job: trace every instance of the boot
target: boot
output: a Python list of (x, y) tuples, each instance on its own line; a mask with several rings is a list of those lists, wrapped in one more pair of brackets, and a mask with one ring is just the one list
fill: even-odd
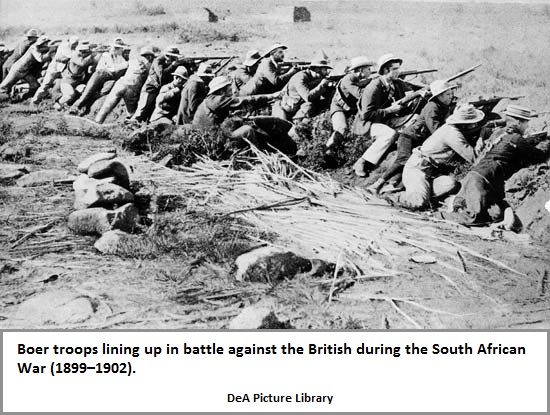
[(382, 186), (384, 185), (385, 181), (383, 178), (378, 178), (374, 183), (367, 187), (367, 191), (375, 195), (377, 195), (379, 192)]
[(333, 156), (335, 152), (335, 148), (342, 142), (344, 137), (343, 136), (339, 131), (334, 131), (328, 140), (326, 144), (326, 150), (325, 154), (328, 156)]
[(361, 177), (366, 177), (367, 175), (367, 169), (370, 165), (371, 164), (361, 157), (355, 162), (353, 168), (356, 176)]

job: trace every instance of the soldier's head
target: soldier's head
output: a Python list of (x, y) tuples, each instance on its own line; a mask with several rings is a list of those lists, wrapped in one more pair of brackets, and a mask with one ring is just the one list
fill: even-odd
[(453, 125), (457, 128), (464, 134), (473, 133), (479, 130), (482, 122), (485, 116), (483, 111), (476, 109), (473, 105), (469, 104), (464, 104), (457, 106), (452, 115), (447, 118), (446, 124)]
[(318, 59), (313, 61), (309, 64), (308, 69), (322, 77), (326, 77), (332, 68), (325, 59)]
[(219, 76), (211, 80), (208, 86), (209, 88), (209, 95), (232, 96), (231, 81), (227, 76)]
[(262, 58), (262, 56), (258, 50), (251, 50), (247, 52), (243, 65), (247, 68), (248, 72), (252, 74), (256, 71), (258, 64)]
[(30, 42), (35, 43), (39, 36), (39, 34), (38, 30), (33, 28), (28, 30), (25, 35)]
[(79, 40), (78, 36), (72, 36), (68, 39), (68, 43), (71, 50), (75, 50), (78, 44), (79, 44)]
[(207, 62), (202, 62), (195, 73), (195, 75), (200, 77), (205, 82), (212, 79), (214, 76), (212, 65), (211, 65)]
[(112, 44), (111, 45), (111, 53), (114, 55), (118, 56), (122, 56), (124, 52), (126, 46), (122, 38), (115, 38)]
[(188, 73), (187, 69), (183, 66), (178, 66), (174, 72), (172, 73), (173, 77), (173, 82), (176, 86), (180, 87), (184, 85), (188, 78)]
[(163, 52), (163, 53), (168, 64), (169, 64), (177, 60), (179, 55), (180, 55), (180, 52), (177, 46), (168, 46)]
[(39, 52), (43, 53), (48, 52), (50, 49), (49, 43), (50, 39), (46, 36), (43, 35), (38, 38), (34, 44)]
[(152, 48), (153, 47), (145, 46), (140, 49), (140, 56), (144, 57), (148, 62), (152, 62), (155, 56), (155, 54)]
[(275, 62), (280, 63), (284, 61), (285, 55), (284, 51), (287, 49), (287, 46), (283, 44), (280, 43), (276, 43), (270, 47), (264, 55), (264, 57), (267, 56), (271, 57), (271, 59)]
[(435, 80), (430, 85), (430, 91), (432, 95), (430, 100), (436, 99), (443, 104), (447, 106), (451, 104), (455, 97), (454, 90), (458, 85), (449, 83), (444, 80)]
[(523, 107), (515, 105), (509, 105), (503, 113), (506, 117), (506, 126), (514, 126), (523, 134), (527, 129), (529, 125), (529, 121), (537, 116), (535, 112)]
[(378, 74), (382, 76), (388, 80), (395, 80), (399, 78), (402, 59), (397, 57), (392, 54), (385, 54), (379, 58), (378, 63)]
[(351, 59), (349, 70), (357, 74), (361, 79), (365, 79), (369, 77), (372, 72), (372, 68), (376, 63), (365, 56), (359, 56)]
[(77, 45), (76, 50), (77, 52), (80, 57), (84, 57), (90, 55), (91, 53), (90, 44), (85, 42), (81, 42)]

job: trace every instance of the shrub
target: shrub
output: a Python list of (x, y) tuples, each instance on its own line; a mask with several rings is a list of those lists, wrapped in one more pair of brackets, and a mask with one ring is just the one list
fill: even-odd
[(144, 4), (140, 1), (136, 1), (135, 5), (136, 11), (137, 9), (138, 14), (143, 14), (149, 16), (154, 16), (167, 14), (165, 10), (162, 6), (158, 5), (149, 7)]

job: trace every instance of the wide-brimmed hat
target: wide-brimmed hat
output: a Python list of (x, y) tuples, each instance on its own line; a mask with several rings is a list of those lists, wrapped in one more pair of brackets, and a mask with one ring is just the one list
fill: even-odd
[(281, 43), (278, 42), (274, 44), (270, 46), (271, 47), (267, 49), (262, 56), (264, 57), (268, 56), (273, 52), (278, 49), (283, 49), (285, 50), (289, 48), (285, 45)]
[(391, 62), (399, 62), (400, 64), (404, 61), (402, 59), (390, 53), (382, 55), (378, 60), (377, 63), (378, 68), (377, 72), (381, 75), (381, 71), (384, 67), (386, 65)]
[(199, 66), (195, 74), (198, 76), (207, 77), (212, 77), (216, 75), (214, 75), (212, 66), (208, 63), (206, 62), (202, 62)]
[(251, 50), (247, 52), (243, 65), (249, 67), (254, 66), (258, 61), (262, 59), (262, 55), (260, 54), (258, 50)]
[(364, 67), (370, 66), (374, 66), (375, 62), (367, 57), (365, 56), (359, 56), (351, 59), (349, 69), (350, 71), (353, 70)]
[(459, 87), (457, 86), (459, 85), (449, 83), (444, 80), (435, 80), (430, 84), (429, 88), (432, 95), (429, 100), (430, 100), (447, 91), (451, 89)]
[(140, 56), (148, 56), (146, 55), (154, 56), (155, 54), (152, 48), (153, 47), (145, 46), (140, 49)]
[(476, 123), (480, 121), (485, 117), (483, 111), (477, 109), (471, 104), (464, 104), (457, 107), (451, 116), (448, 117), (446, 121), (447, 124), (467, 124)]
[(173, 56), (175, 57), (180, 55), (180, 51), (178, 47), (173, 45), (171, 46), (169, 46), (164, 49), (164, 54), (169, 56)]
[(74, 35), (70, 37), (69, 36), (68, 42), (70, 45), (75, 44), (77, 44), (80, 40), (78, 36), (74, 36)]
[(39, 33), (37, 29), (32, 28), (27, 31), (25, 35), (27, 37), (33, 37), (37, 38), (39, 37)]
[(332, 66), (327, 63), (329, 62), (325, 59), (314, 59), (316, 60), (312, 60), (308, 66), (308, 67), (313, 68), (325, 68), (332, 69)]
[(188, 79), (189, 76), (188, 73), (187, 69), (183, 66), (178, 66), (174, 72), (171, 75), (179, 77), (183, 79)]
[(81, 52), (89, 52), (91, 51), (89, 43), (81, 42), (77, 45), (76, 50), (76, 51)]
[(110, 45), (111, 47), (116, 48), (120, 48), (124, 49), (128, 47), (128, 45), (124, 43), (123, 39), (119, 37), (116, 37)]
[(537, 115), (534, 111), (520, 106), (514, 105), (510, 105), (503, 111), (503, 115), (504, 114), (511, 117), (522, 120), (529, 120), (538, 116)]
[(35, 43), (36, 47), (37, 46), (47, 45), (50, 41), (49, 37), (43, 35), (39, 37)]
[(208, 86), (209, 88), (209, 94), (211, 94), (226, 87), (226, 86), (231, 85), (231, 81), (228, 77), (224, 76), (218, 76), (211, 80)]

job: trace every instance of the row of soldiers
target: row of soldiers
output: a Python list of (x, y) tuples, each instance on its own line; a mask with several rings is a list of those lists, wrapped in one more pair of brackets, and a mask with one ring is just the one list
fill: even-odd
[[(503, 200), (504, 182), (528, 160), (535, 162), (546, 159), (548, 154), (523, 137), (529, 120), (535, 116), (533, 111), (512, 105), (504, 112), (507, 125), (494, 131), (486, 130), (482, 135), (485, 114), (470, 104), (455, 106), (457, 85), (445, 80), (436, 80), (427, 87), (419, 87), (402, 79), (401, 72), (402, 58), (386, 53), (375, 62), (363, 56), (352, 58), (345, 72), (336, 75), (325, 56), (300, 66), (285, 63), (285, 45), (276, 43), (262, 53), (256, 50), (248, 51), (242, 66), (220, 77), (208, 62), (202, 62), (196, 70), (183, 60), (177, 47), (168, 47), (161, 53), (150, 46), (141, 48), (137, 57), (128, 59), (129, 46), (120, 38), (114, 40), (107, 51), (97, 55), (90, 43), (72, 37), (58, 46), (39, 85), (38, 78), (50, 55), (49, 39), (32, 30), (4, 64), (0, 94), (8, 94), (16, 82), (25, 81), (29, 85), (27, 93), (33, 104), (40, 103), (58, 78), (62, 95), (54, 103), (57, 109), (84, 116), (95, 100), (103, 94), (102, 89), (110, 81), (111, 88), (94, 119), (101, 124), (121, 100), (125, 102), (129, 120), (136, 123), (188, 125), (205, 128), (220, 126), (234, 110), (247, 106), (271, 106), (271, 116), (257, 119), (254, 124), (233, 123), (230, 132), (233, 139), (245, 139), (259, 145), (267, 143), (288, 154), (296, 153), (296, 126), (326, 109), (330, 111), (333, 131), (326, 144), (326, 156), (332, 157), (349, 134), (347, 130), (351, 122), (351, 133), (371, 140), (371, 144), (354, 165), (354, 174), (363, 178), (378, 166), (397, 143), (397, 155), (391, 166), (367, 189), (374, 194), (383, 193), (391, 203), (413, 209), (428, 208), (432, 201), (455, 193), (460, 186), (452, 175), (447, 174), (452, 160), (458, 158), (474, 165), (444, 217), (466, 224), (491, 222), (504, 218), (498, 225), (511, 229), (517, 220)], [(411, 102), (416, 103), (411, 114)]]

